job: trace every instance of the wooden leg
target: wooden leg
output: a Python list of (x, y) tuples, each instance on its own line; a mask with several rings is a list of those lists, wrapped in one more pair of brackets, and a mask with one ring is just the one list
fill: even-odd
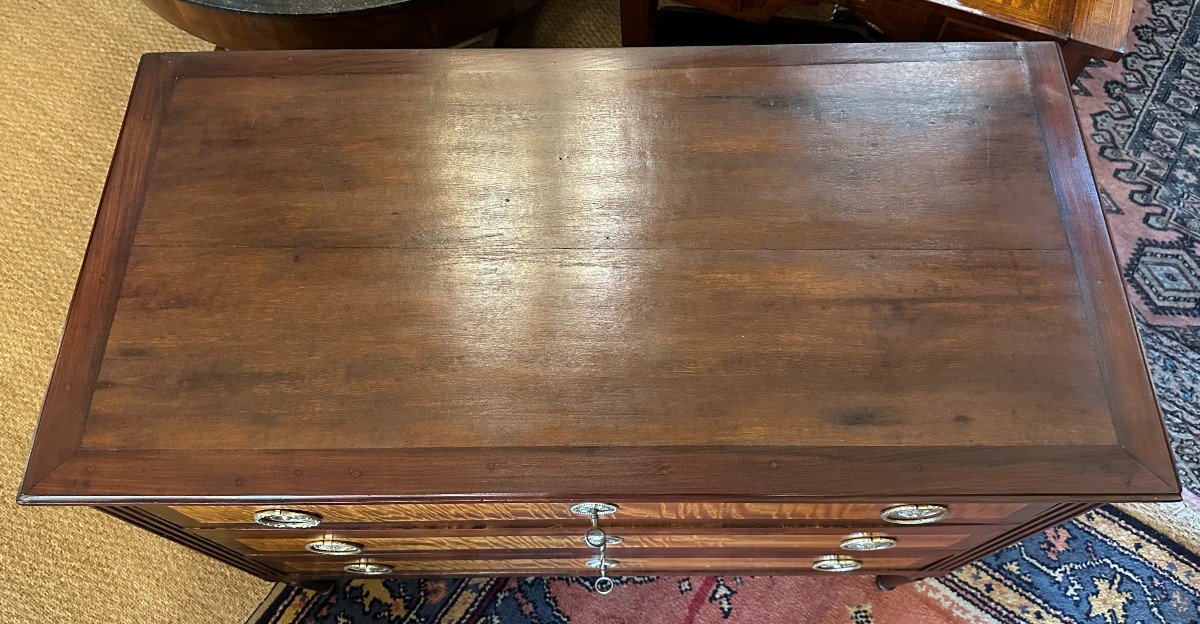
[(890, 591), (901, 585), (913, 582), (917, 579), (908, 577), (893, 575), (877, 575), (875, 583), (880, 590)]
[(627, 47), (637, 47), (652, 46), (654, 42), (654, 29), (659, 0), (621, 0), (620, 14), (622, 38), (622, 46)]
[(308, 580), (295, 582), (293, 585), (307, 590), (315, 591), (317, 596), (321, 596), (329, 593), (335, 590), (337, 584), (336, 580), (324, 579), (318, 580)]
[(1069, 81), (1073, 82), (1087, 66), (1093, 57), (1077, 50), (1069, 42), (1061, 48), (1066, 72)]

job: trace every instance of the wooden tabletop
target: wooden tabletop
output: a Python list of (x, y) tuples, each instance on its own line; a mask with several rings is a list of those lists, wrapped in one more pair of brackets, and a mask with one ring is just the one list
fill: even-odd
[(430, 500), (532, 498), (870, 499), (880, 496), (1155, 500), (1175, 498), (1178, 486), (1054, 44), (991, 43), (575, 50), (272, 52), (149, 55), (142, 62), (47, 397), (22, 495), (29, 502)]

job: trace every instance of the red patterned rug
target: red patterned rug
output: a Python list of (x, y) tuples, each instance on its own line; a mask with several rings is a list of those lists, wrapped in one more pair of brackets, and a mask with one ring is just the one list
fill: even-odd
[(1076, 107), (1083, 127), (1117, 253), (1126, 277), (1130, 298), (1149, 324), (1192, 328), (1192, 337), (1200, 323), (1200, 258), (1196, 255), (1200, 236), (1200, 156), (1200, 50), (1196, 46), (1193, 6), (1191, 0), (1157, 0), (1137, 5), (1128, 47), (1130, 54), (1123, 62), (1090, 66), (1075, 84)]
[(406, 622), (438, 624), (554, 624), (608, 622), (634, 623), (799, 622), (815, 624), (1011, 623), (1200, 624), (1200, 392), (1200, 18), (1192, 0), (1153, 0), (1138, 6), (1125, 60), (1091, 65), (1074, 85), (1076, 105), (1129, 295), (1136, 309), (1147, 360), (1177, 457), (1186, 501), (1177, 505), (1106, 506), (1016, 544), (948, 576), (881, 592), (865, 577), (625, 577), (610, 596), (595, 595), (587, 578), (471, 579), (394, 579), (344, 582), (326, 595), (279, 585), (251, 621), (260, 624), (356, 624), (362, 622)]

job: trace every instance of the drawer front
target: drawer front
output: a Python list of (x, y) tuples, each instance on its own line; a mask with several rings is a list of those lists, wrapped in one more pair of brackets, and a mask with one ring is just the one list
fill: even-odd
[[(581, 526), (526, 530), (501, 529), (441, 530), (401, 529), (397, 530), (283, 531), (268, 529), (225, 530), (219, 529), (203, 530), (205, 536), (241, 552), (253, 555), (286, 555), (306, 553), (306, 545), (331, 540), (357, 545), (363, 555), (386, 554), (417, 554), (435, 552), (498, 552), (563, 551), (582, 552), (588, 549), (582, 537), (585, 527)], [(665, 530), (648, 529), (644, 527), (610, 527), (610, 534), (621, 538), (621, 543), (610, 548), (614, 555), (648, 549), (660, 550), (683, 549), (752, 549), (763, 551), (813, 550), (828, 553), (846, 552), (841, 543), (860, 533), (856, 528), (813, 528), (797, 530), (751, 530), (735, 527), (689, 527)], [(873, 536), (893, 539), (895, 549), (957, 551), (971, 547), (1008, 528), (1004, 526), (975, 527), (960, 526), (876, 528), (870, 532)]]
[[(914, 502), (907, 500), (881, 503), (620, 503), (618, 512), (604, 518), (605, 524), (623, 524), (714, 521), (725, 523), (874, 524), (887, 525), (881, 519), (882, 512), (889, 507)], [(543, 524), (557, 522), (586, 522), (583, 518), (571, 512), (569, 503), (525, 502), (461, 503), (354, 505), (284, 505), (288, 509), (307, 512), (320, 517), (321, 525), (340, 524), (447, 524), (470, 522)], [(1018, 523), (1047, 509), (1050, 505), (1004, 502), (971, 502), (967, 503), (943, 503), (950, 511), (940, 524), (1005, 524)], [(255, 512), (271, 508), (264, 506), (173, 506), (169, 511), (182, 515), (194, 525), (252, 525)]]
[[(393, 559), (378, 556), (368, 561), (391, 566), (392, 574), (407, 575), (554, 575), (560, 574), (595, 576), (597, 571), (587, 566), (583, 557), (561, 558), (465, 559)], [(717, 557), (620, 557), (613, 554), (618, 563), (609, 573), (618, 575), (666, 573), (817, 573), (812, 568), (817, 556), (793, 557), (755, 557), (739, 556)], [(356, 576), (343, 571), (346, 561), (323, 557), (266, 559), (266, 563), (289, 574), (325, 576)], [(884, 571), (917, 570), (933, 561), (931, 557), (904, 556), (900, 557), (863, 557), (860, 572), (876, 573)]]

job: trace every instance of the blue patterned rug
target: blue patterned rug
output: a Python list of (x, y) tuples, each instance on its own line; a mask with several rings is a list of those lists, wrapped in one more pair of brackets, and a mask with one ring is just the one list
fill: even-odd
[[(977, 612), (998, 622), (1050, 622), (1200, 624), (1200, 556), (1115, 507), (1106, 506), (1012, 546), (939, 580), (930, 583), (942, 586), (929, 591), (951, 594), (947, 599), (966, 602)], [(989, 621), (980, 616), (963, 621)]]

